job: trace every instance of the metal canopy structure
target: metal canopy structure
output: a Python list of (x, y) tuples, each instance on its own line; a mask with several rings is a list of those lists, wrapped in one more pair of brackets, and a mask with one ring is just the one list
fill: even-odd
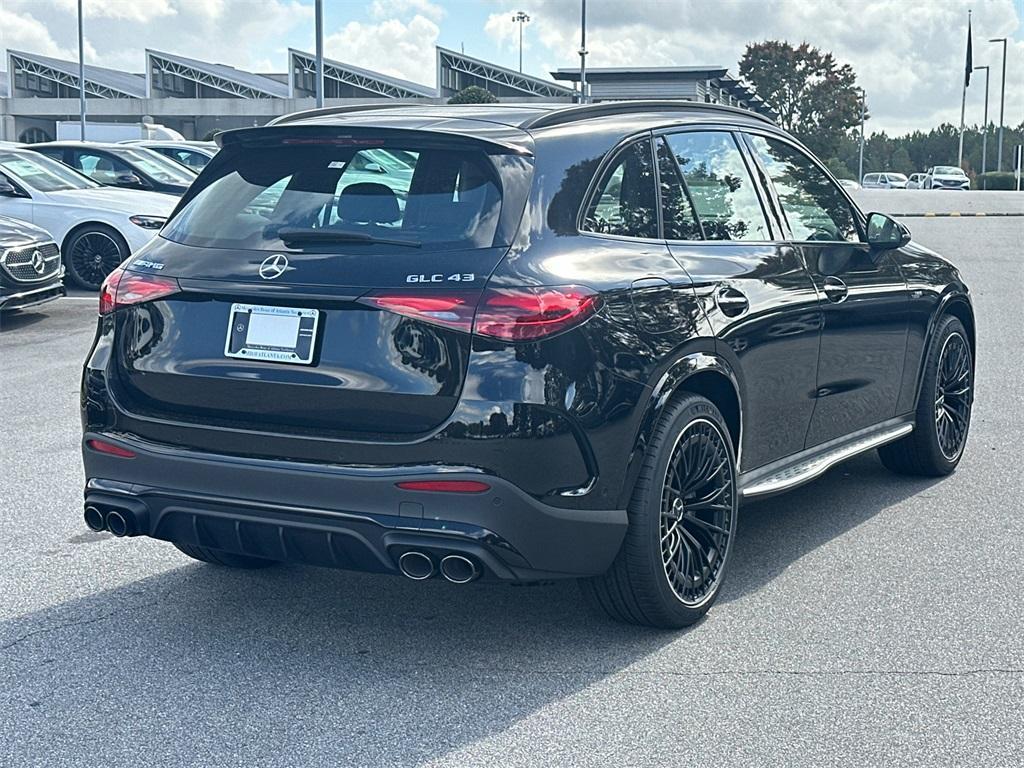
[[(324, 86), (326, 98), (382, 98), (411, 99), (438, 96), (434, 88), (329, 59), (324, 59)], [(293, 97), (315, 96), (316, 55), (289, 48), (289, 87)]]
[[(745, 108), (774, 119), (778, 114), (747, 84), (730, 74), (726, 67), (636, 67), (588, 68), (587, 75), (588, 88), (592, 100), (679, 99)], [(562, 68), (551, 73), (556, 80), (578, 83), (580, 77), (579, 68)]]
[(469, 86), (481, 87), (498, 97), (525, 97), (572, 98), (575, 92), (570, 88), (472, 57), (437, 46), (437, 79), (439, 96), (448, 97)]
[[(158, 51), (146, 49), (146, 87), (148, 96), (182, 96), (188, 98), (199, 98), (207, 95), (220, 96), (229, 96), (246, 99), (271, 98), (287, 98), (289, 93), (288, 84), (268, 77), (236, 69), (227, 65), (204, 62)], [(206, 89), (217, 92), (210, 95)]]
[[(78, 63), (50, 58), (20, 51), (8, 50), (8, 91), (11, 97), (26, 96), (60, 98), (78, 96), (79, 86)], [(146, 98), (146, 80), (143, 76), (86, 64), (85, 69), (85, 92), (88, 97), (108, 99), (131, 98)]]

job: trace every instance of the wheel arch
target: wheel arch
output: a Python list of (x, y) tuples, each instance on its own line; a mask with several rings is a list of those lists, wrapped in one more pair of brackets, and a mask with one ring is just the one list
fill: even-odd
[(739, 465), (743, 432), (742, 391), (741, 381), (733, 367), (727, 360), (711, 352), (695, 351), (681, 356), (660, 376), (652, 388), (631, 448), (624, 486), (620, 492), (619, 507), (628, 503), (658, 420), (673, 400), (682, 394), (696, 394), (707, 398), (719, 409), (726, 423)]
[(98, 219), (90, 219), (78, 222), (66, 232), (61, 242), (61, 251), (63, 255), (67, 250), (67, 246), (76, 235), (84, 229), (95, 227), (101, 227), (115, 232), (128, 248), (130, 253), (131, 249), (129, 242), (120, 229), (109, 222)]
[(951, 291), (945, 294), (939, 302), (929, 322), (926, 338), (918, 365), (915, 407), (919, 401), (924, 381), (924, 375), (929, 351), (940, 322), (946, 315), (955, 317), (963, 324), (968, 336), (968, 341), (971, 351), (971, 360), (972, 366), (976, 367), (977, 342), (976, 337), (976, 323), (973, 308), (968, 296), (964, 293)]

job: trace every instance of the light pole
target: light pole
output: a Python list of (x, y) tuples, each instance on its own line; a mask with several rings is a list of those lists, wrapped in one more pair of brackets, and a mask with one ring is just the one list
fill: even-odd
[(85, 142), (86, 134), (86, 102), (85, 81), (84, 58), (84, 38), (83, 15), (83, 0), (78, 0), (77, 8), (78, 12), (78, 37), (79, 59), (79, 90), (80, 94), (79, 98), (80, 116), (80, 139)]
[(987, 145), (988, 123), (989, 80), (990, 68), (989, 65), (975, 67), (975, 70), (984, 70), (986, 75), (986, 84), (984, 104), (983, 135), (982, 159), (981, 172), (983, 176), (987, 168)]
[(531, 20), (528, 14), (523, 11), (519, 11), (512, 18), (513, 22), (519, 24), (519, 72), (523, 72), (523, 26)]
[(861, 107), (860, 130), (859, 165), (858, 183), (863, 183), (864, 172), (863, 171), (864, 159), (865, 137), (864, 132), (865, 128), (866, 94), (863, 88), (861, 88)]
[(1007, 47), (1007, 37), (989, 39), (989, 42), (1001, 42), (1003, 47), (1000, 106), (1000, 121), (998, 135), (997, 171), (1002, 171), (1002, 157), (1004, 121), (1005, 97), (1006, 61)]
[(324, 105), (324, 66), (323, 43), (323, 11), (322, 0), (316, 0), (315, 5), (315, 30), (316, 40), (315, 44), (316, 66), (316, 107), (321, 109)]
[(587, 53), (586, 46), (586, 0), (581, 0), (581, 43), (579, 51), (580, 59), (580, 103), (583, 104), (587, 103), (586, 64), (586, 57)]

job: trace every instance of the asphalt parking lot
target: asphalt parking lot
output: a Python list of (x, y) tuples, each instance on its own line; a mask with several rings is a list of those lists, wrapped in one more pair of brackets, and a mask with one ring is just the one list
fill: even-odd
[(1024, 354), (1021, 343), (1024, 218), (908, 218), (914, 237), (957, 261), (974, 290), (980, 337), (976, 411), (968, 450), (958, 473), (942, 481), (901, 479), (886, 473), (873, 454), (860, 457), (793, 493), (743, 508), (732, 570), (719, 602), (704, 622), (684, 633), (663, 633), (612, 624), (585, 611), (572, 584), (523, 588), (423, 583), (295, 566), (240, 573), (194, 563), (164, 543), (89, 533), (82, 522), (77, 400), (79, 367), (93, 333), (95, 306), (92, 297), (69, 298), (6, 321), (0, 337), (0, 505), (0, 766), (494, 766), (783, 765), (928, 766), (1024, 764), (1024, 476)]

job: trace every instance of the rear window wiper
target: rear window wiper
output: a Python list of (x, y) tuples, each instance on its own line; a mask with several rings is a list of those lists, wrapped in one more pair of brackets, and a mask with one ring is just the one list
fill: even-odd
[(352, 243), (385, 244), (421, 248), (421, 241), (411, 239), (382, 237), (363, 232), (339, 229), (321, 228), (283, 227), (274, 234), (285, 244), (293, 243), (297, 244), (308, 243)]

